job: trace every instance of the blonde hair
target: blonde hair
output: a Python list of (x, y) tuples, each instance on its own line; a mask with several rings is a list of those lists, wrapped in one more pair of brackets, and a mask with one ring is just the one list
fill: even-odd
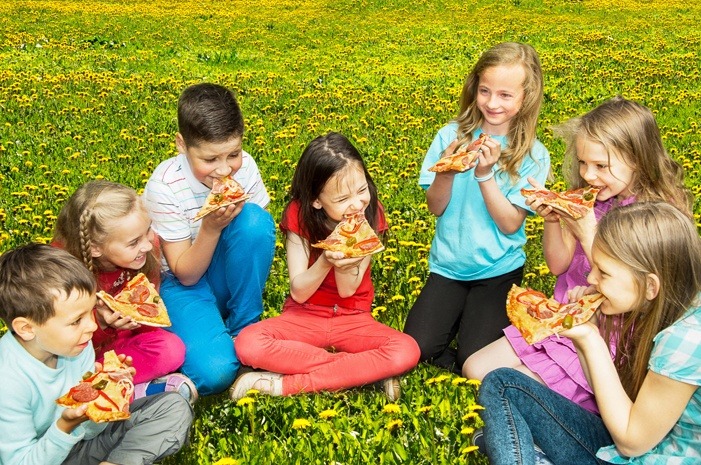
[(684, 174), (683, 168), (670, 157), (664, 148), (655, 117), (649, 109), (637, 103), (618, 96), (608, 100), (589, 112), (554, 128), (555, 134), (564, 139), (567, 147), (565, 156), (563, 173), (572, 188), (585, 187), (588, 183), (580, 176), (576, 148), (576, 141), (579, 136), (604, 146), (610, 159), (611, 153), (615, 153), (622, 161), (632, 168), (634, 174), (628, 187), (638, 201), (662, 200), (672, 204), (691, 217), (692, 195), (683, 183)]
[[(638, 300), (631, 311), (619, 315), (605, 316), (603, 320), (604, 339), (617, 342), (614, 360), (623, 386), (631, 398), (635, 399), (646, 376), (654, 338), (659, 332), (681, 318), (691, 306), (698, 305), (697, 298), (701, 288), (701, 240), (694, 224), (683, 212), (665, 202), (640, 202), (610, 210), (599, 222), (592, 248), (618, 261), (629, 268), (634, 277)], [(645, 297), (648, 274), (655, 274), (659, 280), (659, 291), (653, 299), (647, 301)]]
[[(80, 259), (90, 271), (97, 275), (99, 270), (92, 256), (92, 246), (97, 245), (102, 245), (108, 240), (111, 228), (122, 218), (139, 209), (146, 212), (140, 198), (134, 189), (120, 184), (104, 180), (96, 180), (84, 184), (68, 199), (58, 216), (55, 229), (54, 240), (72, 255)], [(139, 270), (148, 276), (158, 267), (158, 261), (152, 253), (148, 253), (145, 265)]]
[(539, 58), (534, 48), (526, 44), (511, 42), (506, 42), (497, 45), (484, 52), (468, 75), (463, 87), (460, 100), (460, 114), (455, 120), (458, 124), (458, 137), (466, 137), (483, 124), (484, 118), (477, 106), (476, 99), (480, 77), (485, 70), (498, 66), (522, 65), (525, 72), (525, 79), (523, 83), (524, 96), (520, 109), (510, 122), (507, 135), (508, 145), (503, 151), (499, 163), (501, 168), (515, 178), (522, 161), (530, 151), (536, 139), (536, 126), (543, 98), (543, 77)]

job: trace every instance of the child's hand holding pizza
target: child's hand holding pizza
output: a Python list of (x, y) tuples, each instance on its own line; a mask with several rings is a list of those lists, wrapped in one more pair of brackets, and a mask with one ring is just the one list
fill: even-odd
[(141, 325), (136, 322), (129, 316), (124, 315), (120, 312), (114, 311), (106, 305), (102, 299), (98, 298), (96, 306), (96, 319), (101, 328), (111, 327), (118, 330), (133, 330), (139, 328)]
[(243, 208), (244, 202), (240, 202), (235, 204), (231, 204), (217, 208), (202, 218), (202, 229), (208, 229), (216, 231), (221, 231), (240, 213)]

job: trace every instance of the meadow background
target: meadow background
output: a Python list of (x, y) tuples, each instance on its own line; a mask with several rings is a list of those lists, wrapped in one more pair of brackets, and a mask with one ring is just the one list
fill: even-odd
[[(501, 41), (529, 42), (539, 52), (545, 75), (545, 97), (538, 134), (552, 155), (555, 188), (564, 187), (560, 173), (563, 145), (552, 137), (551, 126), (588, 110), (618, 93), (650, 107), (657, 116), (668, 151), (686, 168), (687, 184), (698, 197), (700, 188), (698, 123), (701, 116), (701, 29), (701, 6), (696, 1), (570, 0), (493, 0), (183, 1), (71, 1), (10, 1), (0, 2), (0, 252), (29, 241), (49, 241), (57, 214), (66, 198), (83, 182), (102, 177), (140, 189), (160, 160), (175, 155), (176, 101), (184, 86), (205, 81), (228, 85), (238, 96), (247, 123), (243, 147), (255, 157), (272, 197), (271, 212), (279, 221), (296, 161), (309, 140), (330, 130), (342, 132), (360, 148), (378, 187), (392, 227), (385, 252), (376, 257), (373, 270), (376, 287), (375, 313), (378, 319), (399, 329), (427, 275), (427, 255), (435, 225), (416, 180), (423, 156), (437, 130), (456, 115), (463, 79), (482, 51)], [(234, 464), (487, 463), (471, 443), (472, 429), (481, 425), (474, 399), (477, 384), (423, 364), (402, 379), (403, 395), (397, 403), (389, 403), (381, 392), (370, 389), (286, 398), (248, 397), (234, 404), (221, 394), (200, 401), (189, 446), (164, 464)], [(540, 254), (541, 221), (528, 219), (526, 284), (548, 292), (554, 282)], [(265, 295), (265, 317), (277, 314), (288, 288), (281, 237)], [(698, 225), (701, 209), (697, 201), (694, 209)]]

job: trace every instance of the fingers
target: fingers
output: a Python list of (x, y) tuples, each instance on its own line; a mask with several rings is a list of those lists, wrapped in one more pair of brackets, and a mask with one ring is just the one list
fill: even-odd
[(545, 187), (541, 184), (534, 178), (532, 177), (528, 177), (527, 180), (534, 188), (538, 190), (545, 189)]

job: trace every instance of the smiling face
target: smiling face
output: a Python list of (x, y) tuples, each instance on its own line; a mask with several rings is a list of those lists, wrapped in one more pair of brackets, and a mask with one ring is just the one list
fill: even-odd
[(88, 345), (97, 326), (93, 316), (93, 308), (96, 303), (96, 297), (94, 293), (89, 293), (73, 290), (70, 294), (58, 293), (54, 303), (55, 315), (47, 320), (44, 324), (37, 324), (28, 320), (31, 328), (27, 331), (20, 332), (21, 337), (20, 342), (31, 355), (51, 367), (56, 367), (56, 356), (69, 357), (74, 357), (80, 354)]
[(492, 135), (507, 135), (511, 121), (518, 113), (524, 100), (524, 83), (526, 76), (524, 68), (520, 63), (512, 65), (500, 65), (487, 68), (480, 74), (477, 92), (476, 104), (484, 119), (482, 127), (483, 132)]
[(343, 216), (365, 210), (371, 199), (368, 183), (363, 170), (357, 163), (351, 163), (345, 168), (339, 171), (330, 178), (324, 186), (318, 197), (313, 203), (314, 208), (323, 209), (327, 216), (335, 223), (341, 222)]
[(151, 220), (143, 208), (137, 207), (129, 214), (121, 218), (110, 230), (109, 234), (103, 244), (92, 246), (92, 253), (98, 264), (100, 269), (104, 271), (111, 271), (119, 267), (134, 270), (140, 270), (146, 263), (147, 255), (153, 248), (154, 233), (151, 229)]
[(193, 174), (196, 179), (207, 187), (211, 188), (215, 178), (220, 178), (235, 173), (241, 168), (242, 162), (242, 139), (239, 135), (224, 142), (211, 143), (209, 142), (201, 142), (197, 145), (187, 146), (179, 133), (176, 137), (176, 145), (179, 151), (185, 154), (187, 158)]
[(579, 135), (576, 139), (576, 151), (579, 167), (579, 174), (589, 185), (602, 188), (597, 195), (597, 200), (604, 201), (614, 197), (624, 199), (632, 195), (630, 188), (633, 179), (634, 171), (632, 167), (627, 164), (614, 152), (608, 152), (603, 145)]

